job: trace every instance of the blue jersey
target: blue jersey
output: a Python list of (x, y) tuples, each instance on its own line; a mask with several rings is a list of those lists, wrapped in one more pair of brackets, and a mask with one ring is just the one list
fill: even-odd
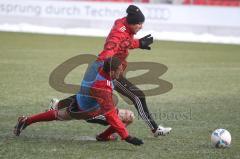
[[(107, 79), (103, 77), (103, 76), (99, 74), (98, 70), (102, 67), (103, 63), (104, 62), (94, 62), (89, 68), (85, 74), (84, 78), (81, 84), (80, 90), (76, 95), (78, 105), (80, 109), (81, 110), (86, 111), (100, 107), (100, 106), (97, 101), (93, 96), (91, 96), (90, 92), (93, 85), (96, 81), (98, 81), (107, 80)], [(111, 80), (111, 84), (113, 88), (113, 84)]]

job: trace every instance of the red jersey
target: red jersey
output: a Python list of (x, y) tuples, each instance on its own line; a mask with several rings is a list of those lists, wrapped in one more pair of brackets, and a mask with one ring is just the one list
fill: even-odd
[(127, 65), (126, 59), (129, 53), (128, 54), (128, 49), (140, 48), (139, 47), (139, 41), (138, 39), (134, 39), (134, 33), (132, 32), (131, 31), (128, 24), (127, 25), (126, 17), (119, 19), (117, 19), (114, 24), (105, 42), (104, 49), (98, 56), (98, 60), (103, 61), (108, 58), (111, 57), (115, 56), (119, 58), (121, 61), (124, 67), (123, 68), (125, 69)]
[(129, 135), (127, 130), (125, 126), (119, 118), (118, 116), (116, 107), (113, 101), (112, 94), (113, 96), (113, 86), (112, 81), (109, 76), (109, 75), (104, 72), (105, 71), (100, 70), (99, 73), (99, 75), (103, 77), (101, 80), (99, 80), (95, 81), (91, 88), (90, 95), (94, 97), (100, 106), (100, 114), (104, 114), (106, 120), (116, 132), (120, 135), (122, 139), (126, 139), (128, 136)]

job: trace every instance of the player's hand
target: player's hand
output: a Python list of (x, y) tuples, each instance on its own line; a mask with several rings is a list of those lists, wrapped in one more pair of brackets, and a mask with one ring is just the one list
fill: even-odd
[(143, 38), (139, 39), (140, 48), (143, 49), (151, 50), (151, 47), (149, 45), (153, 43), (153, 38), (151, 34), (144, 36)]
[(124, 140), (127, 142), (134, 145), (138, 146), (143, 144), (143, 141), (142, 140), (135, 137), (129, 136)]

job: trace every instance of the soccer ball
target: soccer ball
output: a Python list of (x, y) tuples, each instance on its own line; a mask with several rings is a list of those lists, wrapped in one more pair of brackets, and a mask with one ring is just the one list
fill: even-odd
[(219, 148), (225, 148), (230, 146), (231, 142), (231, 135), (227, 130), (223, 129), (218, 129), (214, 130), (211, 136), (211, 141), (214, 147)]

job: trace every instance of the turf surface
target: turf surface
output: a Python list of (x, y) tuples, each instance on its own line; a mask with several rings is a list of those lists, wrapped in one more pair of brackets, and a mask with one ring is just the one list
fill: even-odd
[[(48, 106), (49, 101), (52, 97), (63, 98), (71, 95), (59, 92), (49, 86), (49, 77), (52, 71), (60, 64), (72, 57), (82, 54), (91, 54), (96, 55), (103, 48), (104, 38), (76, 37), (0, 32), (0, 130), (0, 158), (7, 159), (19, 159), (66, 158), (70, 159), (85, 158), (105, 159), (110, 158), (148, 158), (207, 159), (219, 158), (240, 159), (240, 139), (239, 135), (240, 125), (240, 57), (240, 46), (230, 45), (167, 42), (155, 41), (150, 52), (139, 50), (131, 51), (128, 61), (155, 62), (166, 65), (169, 69), (160, 78), (172, 83), (174, 88), (167, 93), (146, 98), (149, 108), (154, 113), (157, 123), (173, 127), (173, 131), (169, 136), (154, 138), (144, 122), (139, 119), (137, 115), (134, 123), (128, 128), (131, 133), (143, 139), (145, 143), (142, 147), (136, 147), (121, 141), (113, 142), (96, 142), (93, 137), (105, 128), (104, 127), (79, 121), (39, 123), (28, 127), (19, 137), (15, 137), (12, 132), (18, 116), (34, 114), (45, 110)], [(211, 132), (217, 128), (224, 128), (230, 131), (232, 138), (232, 146), (228, 149), (216, 149), (211, 146), (210, 139)], [(73, 84), (79, 84), (87, 65), (76, 67), (64, 81)], [(128, 105), (120, 99), (119, 108), (128, 108), (136, 112), (132, 105)], [(131, 72), (133, 76), (139, 72)], [(142, 88), (149, 87), (143, 84)]]

